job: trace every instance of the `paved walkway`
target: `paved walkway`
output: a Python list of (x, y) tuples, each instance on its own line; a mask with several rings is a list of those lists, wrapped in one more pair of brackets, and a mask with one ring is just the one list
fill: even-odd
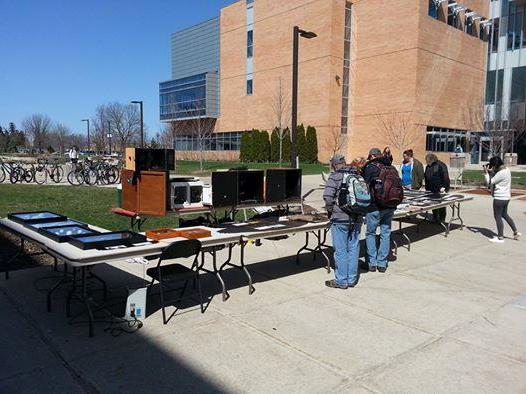
[[(447, 239), (433, 226), (425, 226), (420, 234), (410, 231), (414, 240), (412, 252), (402, 249), (386, 273), (363, 273), (356, 288), (343, 291), (325, 288), (323, 281), (332, 277), (306, 254), (298, 267), (290, 257), (303, 243), (299, 236), (283, 241), (264, 241), (262, 246), (248, 248), (249, 267), (255, 278), (256, 293), (249, 295), (241, 272), (230, 270), (225, 274), (232, 298), (222, 303), (217, 282), (208, 276), (203, 279), (206, 293), (214, 296), (205, 315), (193, 304), (164, 327), (159, 310), (148, 317), (138, 333), (113, 337), (97, 325), (95, 338), (88, 339), (86, 326), (69, 326), (64, 320), (64, 303), (57, 294), (52, 314), (45, 311), (45, 295), (39, 290), (48, 287), (56, 274), (47, 267), (15, 272), (9, 281), (0, 280), (0, 392), (284, 392), (319, 393), (323, 392), (440, 393), (525, 393), (526, 387), (526, 239), (493, 245), (485, 237), (494, 228), (490, 197), (475, 196), (475, 201), (466, 204), (463, 213), (468, 226), (464, 231), (454, 230)], [(107, 280), (114, 295), (123, 295), (123, 285), (141, 283), (142, 267), (123, 263), (117, 268), (101, 266), (96, 271)], [(526, 231), (526, 201), (513, 201), (509, 211), (522, 229)], [(305, 188), (319, 181), (313, 177), (305, 177)]]

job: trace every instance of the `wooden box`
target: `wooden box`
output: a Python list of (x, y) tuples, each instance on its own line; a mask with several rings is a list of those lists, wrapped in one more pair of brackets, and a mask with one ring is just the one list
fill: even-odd
[(179, 236), (188, 239), (195, 239), (211, 237), (212, 233), (209, 230), (201, 228), (197, 228), (193, 229), (181, 229), (179, 232)]
[(174, 238), (181, 237), (181, 232), (182, 231), (169, 228), (159, 228), (161, 229), (157, 229), (146, 231), (145, 234), (148, 238), (158, 241), (165, 239), (169, 239)]

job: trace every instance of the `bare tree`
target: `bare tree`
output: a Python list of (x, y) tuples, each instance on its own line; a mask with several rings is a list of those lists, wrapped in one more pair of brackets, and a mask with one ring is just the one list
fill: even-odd
[(324, 143), (326, 147), (332, 154), (332, 156), (338, 153), (341, 153), (342, 148), (344, 147), (345, 141), (345, 135), (341, 133), (341, 128), (337, 126), (332, 126), (329, 131), (325, 136)]
[(190, 124), (192, 133), (196, 138), (198, 147), (199, 154), (200, 170), (203, 171), (204, 151), (209, 150), (209, 143), (213, 135), (213, 132), (215, 128), (215, 119), (211, 118), (206, 118), (199, 116), (197, 118), (190, 120)]
[(112, 130), (118, 140), (120, 149), (123, 150), (129, 145), (135, 142), (138, 137), (139, 137), (141, 124), (139, 111), (138, 111), (137, 107), (129, 104), (122, 104), (115, 101), (104, 106), (104, 112), (107, 119), (111, 122)]
[(51, 131), (52, 125), (52, 121), (49, 116), (41, 114), (34, 114), (23, 120), (22, 124), (23, 128), (28, 136), (33, 147), (38, 149), (39, 151), (42, 150), (49, 141), (48, 138)]
[(161, 131), (159, 135), (159, 143), (162, 148), (174, 148), (174, 144), (175, 138), (178, 132), (179, 132), (177, 122), (172, 122), (165, 124)]
[(416, 127), (412, 112), (394, 112), (396, 113), (375, 114), (377, 129), (384, 137), (388, 145), (400, 151), (402, 151), (415, 145), (423, 138), (423, 134), (419, 133)]
[(474, 132), (475, 139), (481, 148), (488, 152), (489, 157), (498, 156), (502, 157), (506, 153), (513, 152), (514, 146), (519, 142), (526, 138), (525, 121), (520, 115), (518, 111), (509, 111), (507, 120), (499, 119), (490, 120), (491, 116), (490, 107), (486, 106), (483, 100), (479, 100), (467, 105), (462, 112), (464, 122), (469, 131)]
[(67, 144), (71, 136), (71, 131), (68, 126), (59, 122), (54, 125), (53, 130), (53, 135), (55, 142), (55, 146), (61, 155), (65, 153)]
[(110, 121), (107, 115), (107, 108), (103, 105), (99, 105), (96, 109), (95, 116), (92, 120), (92, 124), (91, 141), (95, 146), (96, 151), (101, 152), (105, 151), (106, 145), (107, 136), (110, 132), (108, 123)]
[(272, 110), (272, 121), (275, 122), (279, 141), (279, 162), (282, 163), (283, 141), (288, 135), (283, 131), (289, 126), (291, 113), (291, 101), (289, 96), (283, 88), (282, 78), (279, 77), (277, 88), (272, 98), (272, 102), (271, 106)]

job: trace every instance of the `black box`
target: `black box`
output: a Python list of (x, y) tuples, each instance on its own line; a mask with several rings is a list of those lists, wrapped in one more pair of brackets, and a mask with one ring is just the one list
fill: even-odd
[(76, 235), (81, 236), (99, 234), (99, 232), (91, 229), (85, 226), (70, 225), (72, 226), (65, 226), (47, 227), (38, 229), (39, 233), (54, 241), (59, 243), (66, 242), (71, 237)]
[(130, 246), (133, 244), (145, 242), (148, 240), (144, 235), (129, 231), (118, 231), (116, 232), (109, 232), (90, 235), (70, 236), (68, 242), (77, 247), (84, 250), (93, 249), (102, 249), (115, 246)]
[(172, 149), (161, 149), (139, 148), (135, 148), (135, 171), (170, 171), (175, 169), (175, 151)]
[(302, 179), (302, 169), (284, 168), (278, 168), (276, 169), (266, 169), (265, 188), (265, 202), (270, 203), (301, 201)]
[(264, 171), (260, 170), (231, 170), (222, 172), (212, 172), (212, 205), (215, 207), (233, 207), (237, 205), (250, 204), (259, 204), (264, 202)]
[(26, 212), (10, 213), (7, 215), (8, 219), (18, 223), (23, 224), (39, 223), (66, 220), (68, 217), (48, 211), (34, 211), (32, 212)]

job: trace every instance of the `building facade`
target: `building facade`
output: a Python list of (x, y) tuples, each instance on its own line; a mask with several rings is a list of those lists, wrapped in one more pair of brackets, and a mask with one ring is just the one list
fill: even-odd
[(491, 37), (489, 48), (485, 103), (486, 107), (486, 129), (509, 129), (517, 135), (523, 134), (512, 143), (514, 151), (518, 153), (518, 162), (526, 165), (526, 143), (524, 139), (526, 88), (526, 0), (492, 0), (490, 4), (490, 10), (489, 14), (493, 21), (493, 33)]
[[(294, 25), (317, 34), (313, 39), (300, 38), (299, 53), (298, 122), (316, 127), (320, 160), (324, 161), (337, 151), (351, 157), (366, 156), (369, 148), (389, 146), (397, 158), (404, 149), (412, 148), (421, 158), (427, 150), (446, 156), (459, 146), (467, 152), (470, 148), (470, 130), (481, 130), (466, 113), (478, 102), (483, 104), (488, 40), (491, 36), (487, 16), (490, 0), (465, 0), (461, 3), (450, 0), (240, 0), (222, 9), (218, 18), (172, 35), (173, 80), (160, 83), (161, 120), (183, 126), (176, 136), (176, 149), (198, 145), (200, 139), (188, 124), (210, 119), (214, 133), (206, 138), (206, 148), (218, 156), (225, 151), (233, 158), (239, 148), (239, 138), (244, 130), (258, 129), (270, 131), (278, 126), (290, 126), (290, 105), (292, 73), (292, 34)], [(227, 145), (218, 142), (219, 138), (230, 141)]]

